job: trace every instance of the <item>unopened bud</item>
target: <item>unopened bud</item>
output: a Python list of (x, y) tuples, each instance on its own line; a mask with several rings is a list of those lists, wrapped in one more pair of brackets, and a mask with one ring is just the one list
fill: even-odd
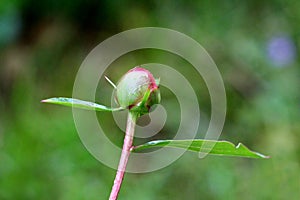
[(128, 71), (121, 79), (117, 85), (116, 92), (116, 101), (121, 107), (131, 109), (129, 110), (135, 109), (142, 114), (149, 111), (151, 106), (160, 102), (160, 95), (159, 91), (158, 84), (151, 73), (147, 70), (139, 67), (137, 67)]

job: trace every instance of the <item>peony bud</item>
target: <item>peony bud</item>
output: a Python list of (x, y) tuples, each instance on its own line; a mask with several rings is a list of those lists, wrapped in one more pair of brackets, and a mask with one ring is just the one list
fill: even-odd
[(116, 92), (116, 100), (119, 105), (124, 108), (127, 108), (131, 110), (135, 110), (143, 114), (148, 112), (151, 106), (160, 102), (160, 95), (158, 87), (158, 84), (151, 73), (147, 70), (139, 67), (135, 67), (127, 72), (121, 79), (117, 85)]

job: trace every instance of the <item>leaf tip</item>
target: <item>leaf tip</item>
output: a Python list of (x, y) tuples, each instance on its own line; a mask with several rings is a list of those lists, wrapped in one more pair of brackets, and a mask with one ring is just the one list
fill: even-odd
[(261, 158), (268, 159), (272, 157), (270, 156), (264, 155), (260, 153), (256, 152), (255, 153)]
[(268, 159), (271, 157), (269, 156), (267, 156), (262, 154), (255, 151), (249, 150), (244, 144), (240, 143), (237, 143), (239, 144), (234, 147), (237, 149), (243, 148), (251, 152), (256, 156), (258, 156), (255, 158), (259, 158)]
[(39, 102), (44, 103), (50, 102), (49, 101), (49, 99), (44, 99)]

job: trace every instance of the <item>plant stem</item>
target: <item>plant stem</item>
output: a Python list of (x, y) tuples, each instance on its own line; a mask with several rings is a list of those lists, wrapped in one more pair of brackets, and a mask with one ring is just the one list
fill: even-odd
[(137, 113), (129, 111), (127, 121), (126, 132), (121, 156), (118, 167), (118, 170), (115, 178), (113, 187), (110, 195), (109, 200), (116, 200), (118, 196), (123, 179), (126, 168), (127, 163), (130, 153), (130, 149), (132, 146), (134, 133), (136, 122), (138, 116)]

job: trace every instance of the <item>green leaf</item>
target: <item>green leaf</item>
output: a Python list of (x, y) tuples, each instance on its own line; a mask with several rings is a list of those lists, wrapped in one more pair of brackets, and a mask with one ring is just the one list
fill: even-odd
[(56, 104), (66, 106), (78, 108), (90, 110), (103, 111), (116, 111), (123, 110), (123, 108), (112, 108), (108, 107), (91, 102), (75, 99), (71, 98), (61, 97), (54, 97), (56, 98), (51, 98), (43, 100), (40, 102), (47, 103)]
[(145, 149), (156, 147), (172, 147), (186, 149), (190, 151), (206, 153), (214, 155), (225, 156), (236, 156), (240, 157), (259, 158), (269, 158), (269, 156), (266, 156), (262, 154), (249, 150), (246, 146), (241, 143), (240, 143), (236, 146), (230, 142), (226, 141), (220, 141), (208, 140), (196, 139), (194, 140), (161, 140), (151, 141), (141, 145), (132, 148), (132, 151), (139, 151)]
[(160, 78), (156, 78), (155, 81), (156, 85), (159, 86), (160, 82)]

